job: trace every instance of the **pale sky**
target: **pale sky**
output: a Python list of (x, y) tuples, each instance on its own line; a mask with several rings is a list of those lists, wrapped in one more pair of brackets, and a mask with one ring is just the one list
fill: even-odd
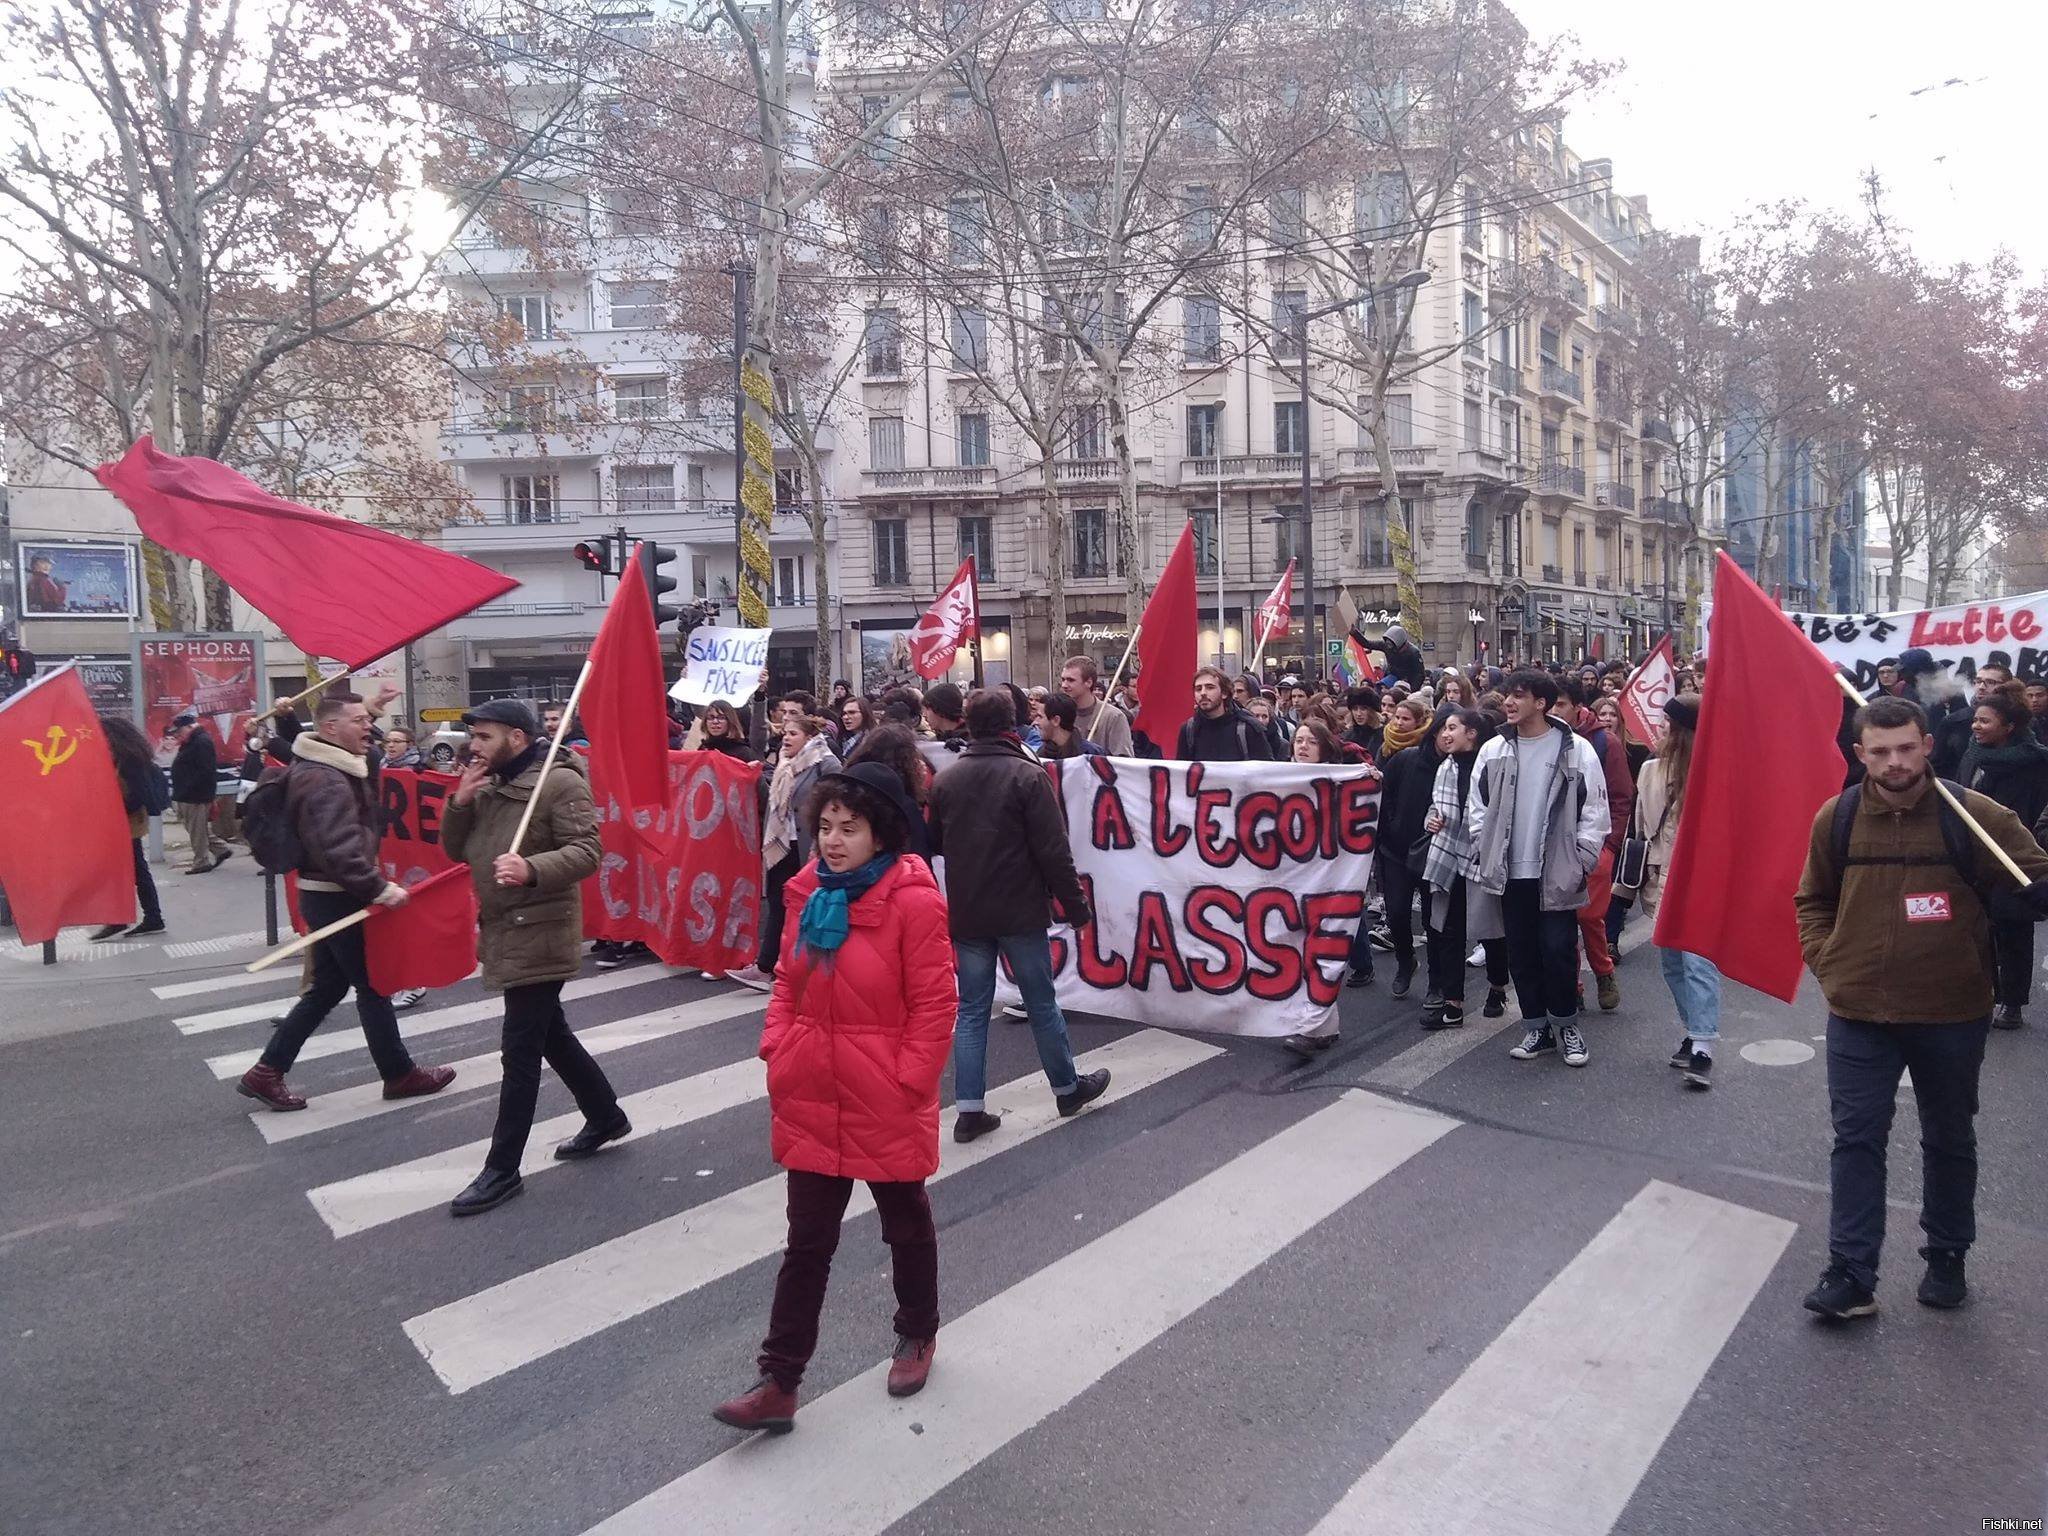
[(1534, 34), (1577, 33), (1583, 53), (1627, 66), (1601, 97), (1568, 118), (1566, 139), (1580, 156), (1612, 158), (1617, 192), (1647, 195), (1657, 225), (1698, 231), (1724, 225), (1749, 205), (1791, 198), (1854, 212), (1865, 171), (1874, 166), (1886, 186), (1888, 215), (1911, 230), (1915, 250), (1931, 262), (1978, 261), (2007, 246), (2035, 280), (2048, 273), (2048, 198), (2042, 197), (2038, 172), (2048, 91), (2048, 8), (2036, 0), (1826, 3), (1817, 0), (1721, 0), (1701, 5), (1658, 5), (1639, 0), (1509, 0)]

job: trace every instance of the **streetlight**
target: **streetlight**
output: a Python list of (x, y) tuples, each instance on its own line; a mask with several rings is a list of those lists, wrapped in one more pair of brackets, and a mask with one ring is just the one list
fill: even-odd
[[(1326, 670), (1319, 630), (1316, 621), (1316, 577), (1314, 557), (1312, 484), (1309, 452), (1310, 432), (1310, 385), (1308, 331), (1309, 321), (1400, 292), (1418, 289), (1432, 279), (1429, 271), (1418, 268), (1348, 299), (1311, 309), (1305, 307), (1294, 317), (1293, 338), (1298, 352), (1301, 398), (1300, 425), (1300, 515), (1307, 529), (1302, 551), (1303, 575), (1303, 633), (1310, 671), (1320, 677)], [(1382, 488), (1382, 494), (1398, 506), (1398, 486)]]

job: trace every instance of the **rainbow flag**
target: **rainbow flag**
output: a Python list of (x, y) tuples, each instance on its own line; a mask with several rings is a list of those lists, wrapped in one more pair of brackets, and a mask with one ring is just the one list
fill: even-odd
[(1379, 674), (1372, 664), (1369, 654), (1356, 635), (1347, 635), (1344, 657), (1336, 669), (1347, 687), (1370, 683), (1376, 684), (1379, 680)]

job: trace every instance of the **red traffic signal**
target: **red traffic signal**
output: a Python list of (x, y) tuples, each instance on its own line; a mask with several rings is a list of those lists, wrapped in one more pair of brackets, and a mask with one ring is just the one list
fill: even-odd
[(20, 648), (7, 648), (0, 651), (0, 669), (10, 679), (20, 681), (33, 679), (37, 668), (37, 660), (34, 653)]
[(613, 558), (612, 540), (607, 536), (594, 542), (579, 542), (574, 547), (573, 552), (577, 561), (587, 569), (604, 576), (612, 576), (618, 574)]

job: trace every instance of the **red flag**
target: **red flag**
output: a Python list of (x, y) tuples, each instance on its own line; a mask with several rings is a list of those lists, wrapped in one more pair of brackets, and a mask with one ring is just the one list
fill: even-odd
[(12, 907), (20, 940), (34, 945), (56, 937), (62, 926), (83, 924), (128, 924), (136, 919), (136, 895), (131, 843), (121, 786), (97, 716), (75, 667), (66, 666), (0, 703), (0, 806), (0, 882)]
[(366, 960), (372, 986), (384, 996), (409, 988), (450, 986), (466, 978), (478, 965), (478, 907), (469, 865), (458, 863), (409, 888), (411, 898), (403, 908), (375, 907), (365, 925)]
[(908, 640), (913, 668), (924, 678), (937, 678), (952, 666), (958, 647), (967, 639), (978, 638), (978, 589), (974, 562), (971, 556), (963, 561), (953, 580), (918, 621)]
[(203, 562), (309, 655), (333, 658), (352, 670), (396, 650), (519, 585), (515, 579), (437, 548), (274, 496), (230, 468), (209, 459), (166, 456), (144, 435), (121, 460), (100, 466), (95, 474), (106, 488), (128, 506), (144, 534), (167, 549)]
[(1619, 706), (1629, 733), (1638, 742), (1654, 747), (1661, 746), (1667, 729), (1663, 705), (1675, 692), (1676, 676), (1671, 636), (1666, 633), (1642, 664), (1630, 675), (1619, 696)]
[(1711, 630), (1711, 657), (1682, 812), (1655, 927), (1656, 945), (1705, 955), (1727, 976), (1789, 1002), (1796, 995), (1802, 967), (1793, 903), (1818, 808), (1843, 788), (1844, 763), (1836, 744), (1844, 700), (1829, 663), (1724, 551), (1718, 556)]
[(1188, 521), (1144, 611), (1137, 642), (1140, 706), (1132, 725), (1167, 753), (1174, 750), (1180, 728), (1193, 714), (1192, 684), (1198, 656), (1198, 628), (1193, 523)]
[(1254, 647), (1262, 647), (1274, 638), (1285, 634), (1289, 628), (1292, 614), (1292, 584), (1296, 562), (1292, 559), (1270, 595), (1255, 611)]
[(623, 570), (588, 658), (589, 675), (577, 711), (589, 737), (593, 780), (604, 783), (608, 795), (622, 810), (659, 812), (668, 805), (668, 733), (664, 664), (641, 560), (636, 553)]

